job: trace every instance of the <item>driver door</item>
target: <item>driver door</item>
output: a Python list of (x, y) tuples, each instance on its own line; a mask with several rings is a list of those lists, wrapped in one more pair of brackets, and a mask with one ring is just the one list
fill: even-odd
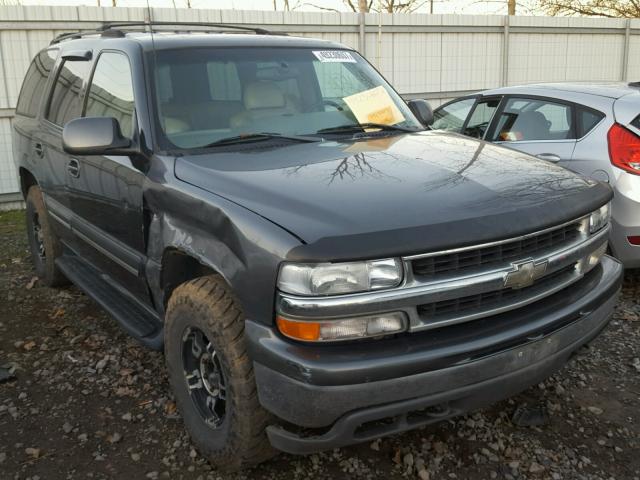
[[(79, 238), (83, 257), (87, 259), (114, 283), (121, 285), (138, 299), (151, 302), (144, 274), (146, 258), (143, 204), (143, 185), (146, 175), (132, 164), (131, 157), (119, 155), (76, 156), (77, 168), (70, 172), (69, 188), (71, 206), (75, 214), (74, 229)], [(102, 51), (98, 58), (88, 87), (84, 117), (112, 117), (118, 120), (123, 136), (130, 138), (135, 142), (137, 122), (131, 64), (126, 54), (118, 51)]]

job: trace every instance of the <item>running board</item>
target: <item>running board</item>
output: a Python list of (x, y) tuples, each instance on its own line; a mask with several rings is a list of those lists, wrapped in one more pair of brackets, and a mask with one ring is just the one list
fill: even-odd
[(125, 331), (144, 345), (155, 350), (161, 350), (163, 346), (163, 331), (161, 319), (155, 312), (132, 299), (115, 288), (101, 273), (74, 254), (69, 252), (56, 259), (56, 264), (66, 277), (116, 319)]

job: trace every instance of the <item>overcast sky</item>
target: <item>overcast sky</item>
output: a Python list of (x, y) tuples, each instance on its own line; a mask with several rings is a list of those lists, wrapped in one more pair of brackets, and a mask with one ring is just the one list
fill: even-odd
[[(506, 0), (434, 0), (434, 13), (498, 14), (506, 14)], [(273, 10), (273, 0), (191, 0), (192, 7), (197, 8), (228, 9), (264, 10)], [(291, 7), (301, 11), (320, 11), (316, 6), (345, 11), (349, 11), (342, 0), (289, 0)], [(97, 5), (99, 1), (102, 6), (111, 6), (113, 0), (21, 0), (20, 3), (27, 5), (41, 4), (54, 5)], [(187, 0), (149, 0), (152, 7), (186, 7)], [(146, 6), (146, 0), (117, 0), (117, 6)], [(417, 0), (424, 4), (418, 11), (428, 13), (430, 0)], [(525, 6), (520, 6), (520, 13), (526, 15), (532, 12)], [(278, 9), (282, 9), (283, 0), (276, 0)], [(532, 0), (521, 0), (520, 4), (530, 4)]]

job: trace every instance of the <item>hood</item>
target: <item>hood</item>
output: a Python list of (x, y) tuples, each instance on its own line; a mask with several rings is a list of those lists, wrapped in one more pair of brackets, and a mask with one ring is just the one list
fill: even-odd
[(422, 132), (343, 143), (325, 142), (273, 146), (257, 143), (245, 149), (181, 157), (176, 160), (175, 173), (179, 179), (226, 198), (251, 210), (296, 235), (304, 244), (289, 256), (296, 259), (351, 259), (417, 253), (505, 238), (542, 229), (577, 217), (605, 203), (612, 196), (609, 187), (591, 181), (560, 167), (513, 150), (453, 134), (438, 132)]

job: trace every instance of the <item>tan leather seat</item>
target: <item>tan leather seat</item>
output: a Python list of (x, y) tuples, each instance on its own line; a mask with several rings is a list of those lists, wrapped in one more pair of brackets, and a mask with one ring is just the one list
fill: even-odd
[(243, 98), (245, 110), (233, 116), (230, 121), (231, 128), (241, 128), (258, 119), (295, 113), (297, 111), (292, 102), (288, 101), (286, 97), (276, 83), (268, 81), (258, 81), (248, 84), (245, 88)]

